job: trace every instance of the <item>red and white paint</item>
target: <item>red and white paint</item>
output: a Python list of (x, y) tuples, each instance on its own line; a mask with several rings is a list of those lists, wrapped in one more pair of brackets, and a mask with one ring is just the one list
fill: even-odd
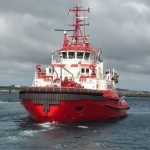
[[(74, 121), (82, 121), (103, 120), (115, 117), (118, 117), (126, 115), (128, 106), (126, 102), (119, 99), (119, 97), (116, 91), (116, 84), (118, 81), (118, 74), (114, 69), (110, 69), (105, 72), (103, 65), (103, 61), (100, 57), (102, 49), (97, 49), (92, 47), (89, 41), (89, 35), (86, 35), (85, 30), (85, 26), (87, 25), (85, 13), (90, 11), (77, 6), (69, 10), (69, 14), (73, 14), (73, 23), (69, 26), (73, 27), (73, 34), (70, 36), (67, 35), (67, 31), (64, 30), (64, 40), (63, 45), (61, 49), (57, 51), (59, 55), (59, 59), (54, 59), (54, 55), (52, 54), (51, 64), (45, 68), (38, 64), (36, 67), (37, 69), (32, 85), (33, 88), (39, 87), (44, 88), (50, 87), (74, 88), (89, 89), (98, 90), (103, 93), (103, 97), (107, 97), (107, 101), (82, 100), (74, 101), (70, 100), (66, 102), (62, 100), (59, 105), (50, 105), (49, 112), (45, 113), (42, 105), (37, 105), (33, 103), (32, 99), (26, 100), (22, 99), (22, 103), (26, 109), (29, 113), (31, 117), (38, 121), (56, 121), (60, 122), (67, 121), (69, 122)], [(84, 108), (80, 111), (76, 110), (77, 106), (81, 106)]]

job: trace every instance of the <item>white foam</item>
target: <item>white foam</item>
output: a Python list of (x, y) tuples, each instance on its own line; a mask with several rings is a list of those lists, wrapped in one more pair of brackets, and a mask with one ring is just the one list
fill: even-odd
[(51, 123), (41, 123), (43, 124), (38, 124), (44, 129), (38, 130), (29, 130), (21, 131), (20, 134), (21, 137), (24, 136), (22, 137), (27, 136), (31, 137), (38, 133), (47, 131), (48, 130), (54, 129), (56, 127), (51, 125), (53, 124)]
[(87, 126), (76, 126), (79, 128), (87, 129), (89, 127)]
[(45, 128), (50, 130), (51, 129), (57, 128), (56, 127), (56, 123), (54, 122), (48, 122), (39, 124), (42, 128)]
[(40, 132), (37, 130), (25, 130), (27, 131), (22, 131), (20, 132), (20, 136), (33, 136), (34, 134)]

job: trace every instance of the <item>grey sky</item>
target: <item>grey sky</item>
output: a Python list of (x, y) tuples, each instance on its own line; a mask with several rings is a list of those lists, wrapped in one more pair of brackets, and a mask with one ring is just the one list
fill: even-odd
[(48, 65), (50, 61), (50, 54), (51, 50), (56, 50), (60, 48), (63, 40), (63, 34), (54, 31), (55, 28), (64, 28), (67, 24), (67, 12), (73, 5), (78, 4), (84, 7), (90, 7), (91, 11), (89, 15), (90, 26), (88, 28), (88, 32), (90, 35), (91, 44), (95, 47), (99, 47), (99, 42), (103, 50), (105, 66), (107, 68), (114, 66), (118, 71), (120, 75), (120, 80), (119, 87), (140, 90), (150, 90), (150, 47), (150, 2), (146, 0), (54, 0), (0, 0), (0, 85), (20, 84), (27, 85), (31, 84), (34, 74), (36, 64)]

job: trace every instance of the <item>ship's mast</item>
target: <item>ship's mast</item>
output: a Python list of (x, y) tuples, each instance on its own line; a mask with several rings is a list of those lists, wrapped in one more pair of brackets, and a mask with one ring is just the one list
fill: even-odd
[[(89, 23), (86, 23), (85, 20), (86, 16), (85, 18), (85, 12), (89, 12), (89, 8), (87, 9), (82, 9), (82, 7), (76, 6), (74, 7), (72, 8), (74, 9), (68, 9), (70, 10), (68, 11), (73, 13), (73, 23), (68, 26), (70, 26), (74, 27), (74, 31), (72, 37), (71, 35), (73, 41), (74, 39), (75, 43), (73, 44), (78, 45), (82, 45), (80, 44), (84, 43), (85, 39), (86, 39), (87, 35), (85, 35), (85, 26), (89, 25)], [(82, 33), (81, 26), (84, 27), (84, 34)], [(81, 12), (84, 12), (84, 16), (81, 16)]]

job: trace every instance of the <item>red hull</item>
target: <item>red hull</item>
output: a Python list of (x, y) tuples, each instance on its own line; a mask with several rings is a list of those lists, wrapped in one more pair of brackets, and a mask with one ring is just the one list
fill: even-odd
[(35, 120), (41, 122), (54, 122), (52, 121), (59, 122), (68, 122), (87, 121), (100, 121), (107, 120), (113, 118), (121, 117), (126, 115), (127, 113), (128, 106), (126, 102), (120, 102), (117, 100), (98, 101), (90, 100), (84, 100), (72, 101), (72, 100), (65, 102), (67, 101), (61, 101), (59, 105), (54, 105), (54, 104), (49, 106), (49, 111), (47, 112), (44, 111), (43, 106), (44, 105), (38, 104), (34, 104), (32, 100), (23, 100), (21, 101), (25, 108), (29, 113), (30, 116)]

